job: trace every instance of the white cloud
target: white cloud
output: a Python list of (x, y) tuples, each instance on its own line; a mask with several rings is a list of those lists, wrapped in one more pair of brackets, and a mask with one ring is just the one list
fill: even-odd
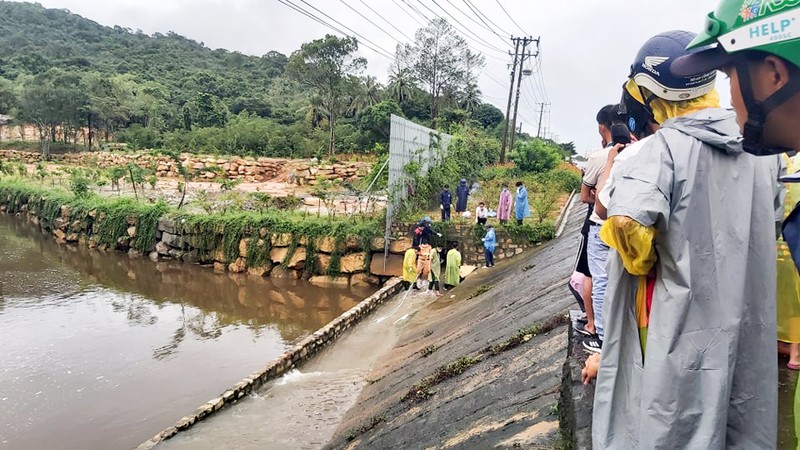
[[(574, 141), (581, 153), (599, 146), (594, 117), (600, 106), (618, 101), (633, 58), (641, 44), (652, 35), (672, 29), (701, 30), (706, 14), (717, 6), (719, 0), (641, 0), (634, 2), (621, 0), (556, 2), (541, 0), (499, 0), (525, 32), (541, 37), (543, 81), (552, 110), (542, 123), (562, 141)], [(148, 33), (172, 31), (213, 47), (260, 56), (273, 49), (289, 55), (302, 44), (332, 31), (275, 0), (72, 0), (38, 0), (46, 7), (67, 9), (104, 25), (118, 25)], [(508, 56), (487, 48), (487, 44), (503, 48), (503, 40), (466, 17), (475, 17), (462, 0), (363, 0), (410, 37), (420, 25), (411, 16), (421, 20), (407, 5), (412, 5), (429, 17), (433, 15), (422, 4), (454, 23), (437, 5), (441, 6), (458, 19), (470, 33), (463, 33), (474, 48), (487, 54), (487, 65), (480, 79), (480, 87), (488, 101), (504, 111), (508, 92)], [(392, 54), (397, 43), (389, 34), (400, 37), (399, 33), (364, 7), (360, 0), (305, 0)], [(524, 131), (535, 133), (538, 123), (537, 103), (545, 100), (540, 88), (531, 87), (532, 78), (524, 82), (519, 111)], [(504, 31), (518, 36), (522, 34), (500, 8), (496, 0), (470, 0)], [(385, 81), (391, 61), (362, 45), (361, 52), (370, 61), (367, 72)], [(725, 107), (729, 104), (728, 88), (724, 81), (718, 85)], [(344, 1), (375, 22), (374, 26), (345, 6)], [(295, 4), (311, 9), (300, 0), (292, 0)], [(472, 33), (486, 42), (477, 42)]]

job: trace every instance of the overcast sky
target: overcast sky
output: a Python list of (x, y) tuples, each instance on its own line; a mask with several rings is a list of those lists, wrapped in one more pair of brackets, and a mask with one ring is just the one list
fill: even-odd
[[(397, 41), (408, 42), (403, 34), (412, 37), (422, 18), (407, 5), (412, 5), (429, 19), (436, 14), (446, 18), (465, 36), (472, 47), (486, 56), (486, 65), (478, 82), (486, 100), (505, 112), (508, 90), (510, 57), (505, 53), (512, 50), (508, 35), (541, 37), (541, 53), (534, 65), (541, 69), (541, 75), (527, 77), (523, 83), (519, 113), (524, 131), (537, 134), (539, 102), (549, 103), (542, 125), (544, 131), (561, 142), (574, 141), (581, 154), (600, 145), (594, 120), (597, 110), (605, 104), (617, 102), (632, 61), (639, 47), (652, 35), (672, 29), (699, 31), (703, 27), (705, 15), (716, 7), (719, 0), (575, 0), (567, 2), (536, 0), (470, 0), (489, 20), (489, 25), (499, 36), (486, 29), (463, 0), (304, 0), (291, 1), (332, 23), (307, 5), (312, 5), (393, 55)], [(104, 25), (117, 25), (149, 33), (172, 31), (211, 46), (258, 56), (276, 50), (288, 55), (303, 43), (335, 32), (274, 0), (38, 0), (45, 7), (67, 9)], [(385, 83), (391, 59), (362, 45), (360, 51), (369, 61), (367, 72)], [(718, 87), (725, 107), (729, 106), (729, 92), (723, 76), (719, 76)], [(402, 34), (365, 7), (365, 3), (394, 25)], [(355, 13), (348, 5), (359, 11), (366, 19)], [(460, 23), (448, 16), (442, 8)]]

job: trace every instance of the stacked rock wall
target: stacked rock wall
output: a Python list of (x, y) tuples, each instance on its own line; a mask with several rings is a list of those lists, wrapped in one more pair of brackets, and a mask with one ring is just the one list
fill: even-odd
[[(370, 163), (354, 162), (331, 164), (312, 164), (310, 160), (240, 157), (221, 157), (181, 154), (181, 164), (189, 170), (198, 171), (200, 180), (229, 179), (238, 179), (247, 182), (261, 182), (273, 180), (286, 173), (286, 178), (280, 180), (301, 185), (318, 183), (321, 178), (352, 182), (364, 177), (370, 169)], [(178, 164), (168, 156), (140, 153), (86, 152), (86, 153), (51, 154), (51, 161), (69, 164), (103, 169), (133, 163), (143, 168), (154, 170), (158, 177), (179, 177)], [(29, 164), (34, 164), (42, 160), (42, 155), (38, 153), (9, 150), (0, 150), (0, 159), (17, 160)]]

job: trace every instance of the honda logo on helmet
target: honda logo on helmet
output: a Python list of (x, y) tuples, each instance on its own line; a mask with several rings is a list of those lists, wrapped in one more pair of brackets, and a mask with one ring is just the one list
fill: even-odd
[(651, 56), (647, 56), (649, 57), (645, 57), (644, 62), (642, 65), (643, 68), (657, 76), (660, 76), (660, 72), (659, 72), (654, 68), (663, 63), (669, 59), (669, 57)]

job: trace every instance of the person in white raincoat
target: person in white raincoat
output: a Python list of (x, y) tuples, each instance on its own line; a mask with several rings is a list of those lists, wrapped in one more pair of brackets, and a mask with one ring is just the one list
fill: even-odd
[(592, 428), (594, 449), (768, 449), (776, 447), (777, 399), (774, 199), (777, 194), (777, 165), (772, 158), (757, 158), (741, 150), (734, 113), (713, 107), (720, 103), (714, 87), (714, 70), (691, 78), (672, 77), (668, 65), (676, 57), (686, 53), (684, 48), (695, 35), (687, 32), (667, 32), (650, 39), (639, 52), (623, 95), (632, 133), (650, 137), (624, 149), (614, 164), (620, 145), (609, 154), (610, 181), (602, 181), (597, 207), (607, 218), (600, 235), (612, 249), (607, 262), (609, 279), (604, 308), (605, 338), (596, 386)]

